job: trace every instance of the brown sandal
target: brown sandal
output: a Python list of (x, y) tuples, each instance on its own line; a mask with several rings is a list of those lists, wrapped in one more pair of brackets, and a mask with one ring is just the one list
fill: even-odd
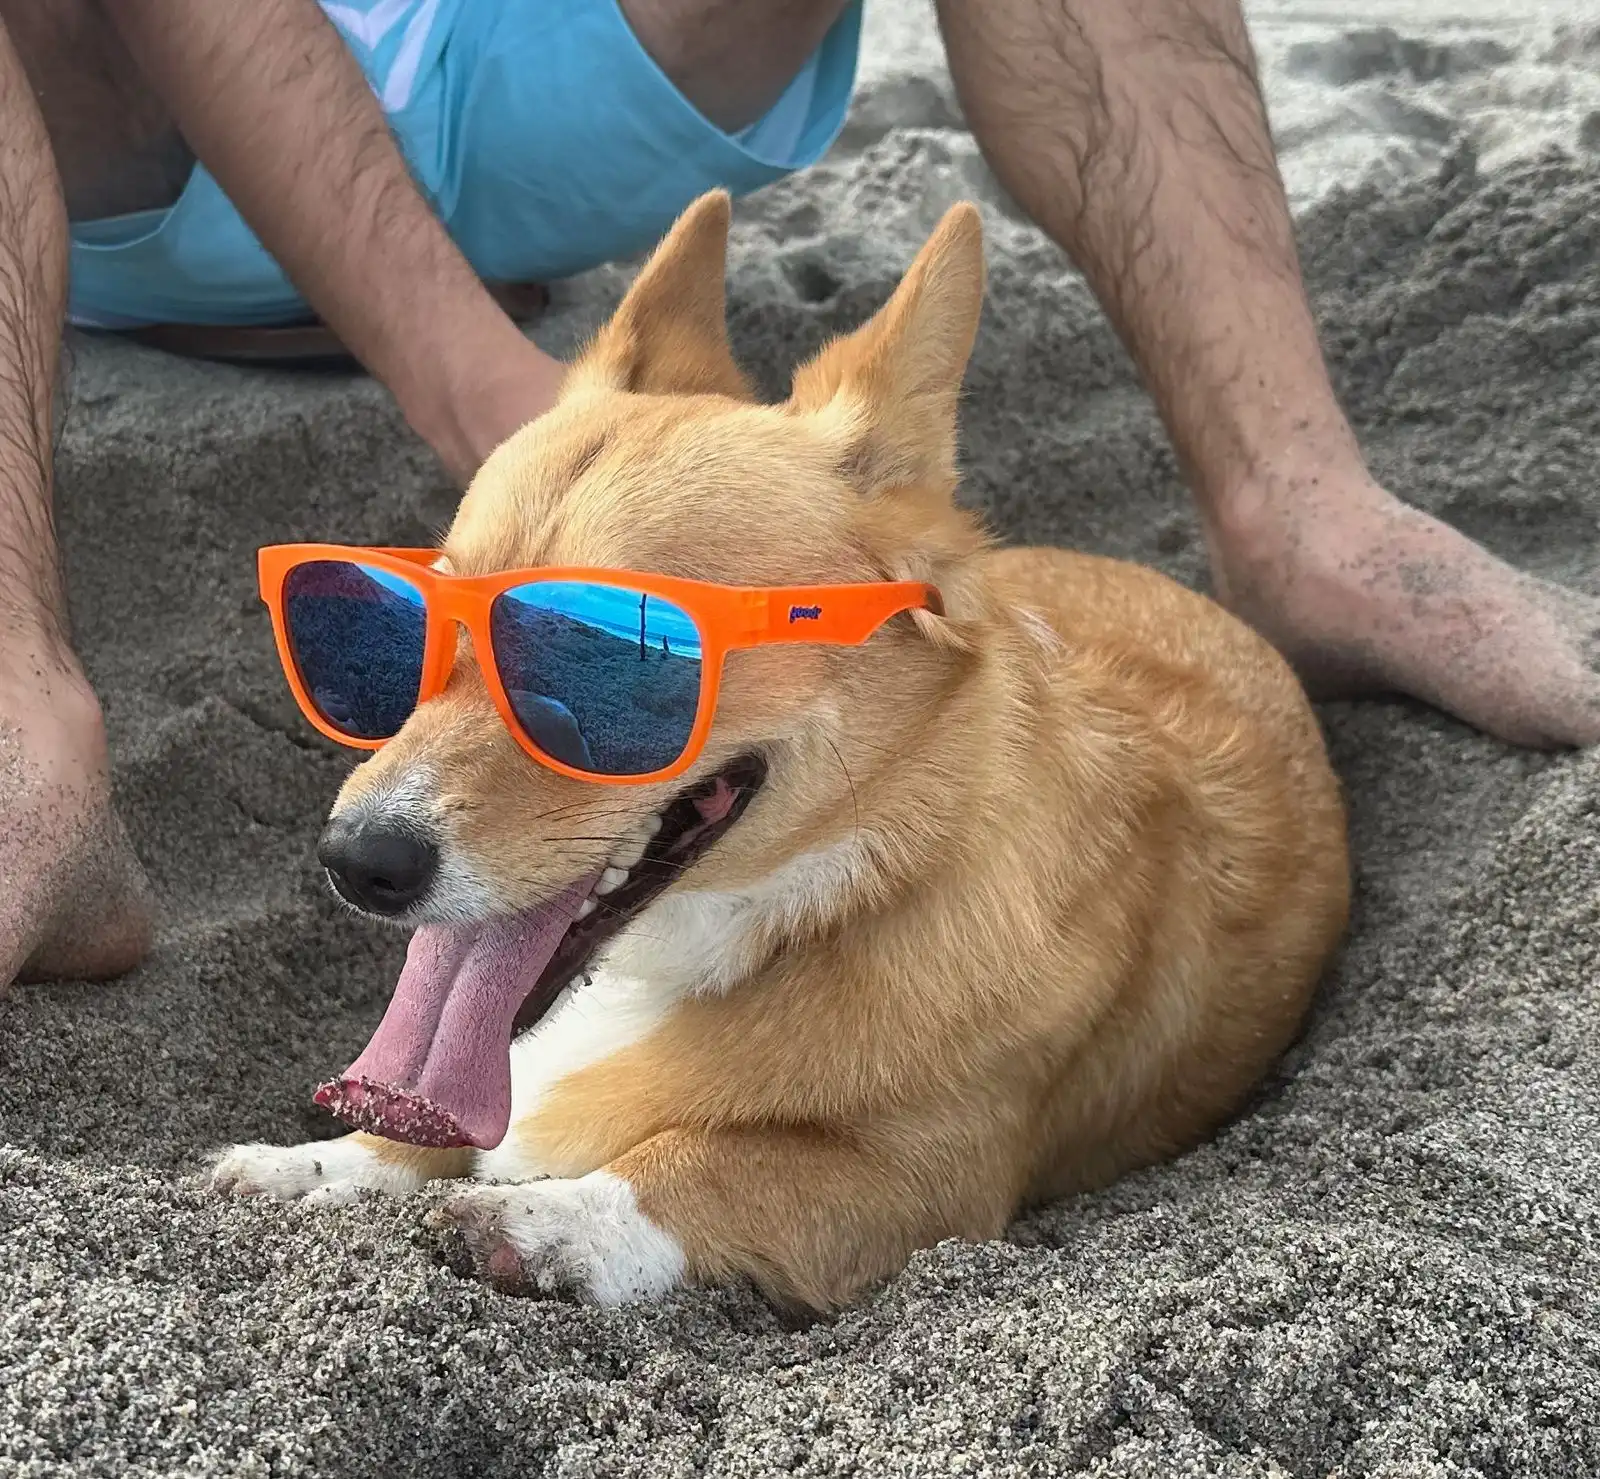
[[(319, 321), (280, 327), (252, 327), (182, 324), (163, 324), (116, 332), (122, 337), (168, 353), (184, 357), (240, 364), (308, 368), (358, 368), (357, 363), (331, 330)], [(486, 284), (491, 295), (512, 320), (522, 325), (538, 318), (549, 303), (549, 290), (542, 284)]]

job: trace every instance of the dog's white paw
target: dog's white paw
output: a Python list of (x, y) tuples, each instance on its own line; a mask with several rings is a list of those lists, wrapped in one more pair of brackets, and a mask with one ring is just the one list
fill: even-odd
[(227, 1194), (303, 1201), (304, 1205), (340, 1205), (356, 1200), (365, 1190), (404, 1196), (425, 1183), (413, 1167), (383, 1161), (354, 1135), (344, 1138), (285, 1147), (260, 1144), (237, 1145), (221, 1153), (212, 1164), (211, 1183), (214, 1190)]
[(676, 1239), (640, 1212), (631, 1184), (610, 1172), (596, 1171), (578, 1179), (477, 1187), (456, 1194), (427, 1216), (429, 1227), (460, 1233), (480, 1278), (507, 1292), (574, 1295), (586, 1301), (607, 1306), (659, 1297), (685, 1282), (686, 1258)]

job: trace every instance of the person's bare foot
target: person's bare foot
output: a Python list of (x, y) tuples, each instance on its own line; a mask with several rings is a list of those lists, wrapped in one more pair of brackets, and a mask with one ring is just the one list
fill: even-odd
[(1315, 697), (1397, 692), (1416, 697), (1508, 742), (1546, 749), (1600, 743), (1600, 603), (1519, 573), (1456, 531), (1398, 500), (1363, 473), (1276, 479), (1227, 501), (1206, 528), (1218, 598), (1274, 642), (1293, 663)]
[(150, 947), (153, 911), (149, 886), (111, 803), (107, 747), (99, 704), (74, 663), (41, 656), (41, 643), (24, 653), (18, 644), (0, 669), (0, 970), (0, 994), (13, 979), (99, 979), (121, 974), (139, 963)]

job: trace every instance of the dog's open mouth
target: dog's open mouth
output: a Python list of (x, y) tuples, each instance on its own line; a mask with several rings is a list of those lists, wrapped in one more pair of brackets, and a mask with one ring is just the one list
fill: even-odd
[(556, 898), (516, 916), (470, 925), (429, 925), (416, 931), (388, 1010), (365, 1050), (344, 1075), (319, 1087), (314, 1101), (357, 1129), (420, 1146), (493, 1148), (504, 1137), (511, 1117), (509, 1043), (538, 1022), (605, 943), (709, 850), (737, 821), (765, 780), (766, 762), (754, 754), (738, 758), (709, 779), (681, 793), (658, 815), (654, 835), (627, 869), (611, 867), (574, 883)]

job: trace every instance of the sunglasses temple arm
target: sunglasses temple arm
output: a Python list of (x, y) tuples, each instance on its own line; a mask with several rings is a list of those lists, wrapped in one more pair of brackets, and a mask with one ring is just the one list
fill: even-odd
[(939, 591), (931, 585), (907, 582), (852, 586), (775, 588), (752, 594), (759, 598), (746, 625), (750, 645), (781, 643), (825, 643), (831, 645), (861, 645), (891, 618), (907, 611), (925, 609), (942, 616), (944, 607)]

